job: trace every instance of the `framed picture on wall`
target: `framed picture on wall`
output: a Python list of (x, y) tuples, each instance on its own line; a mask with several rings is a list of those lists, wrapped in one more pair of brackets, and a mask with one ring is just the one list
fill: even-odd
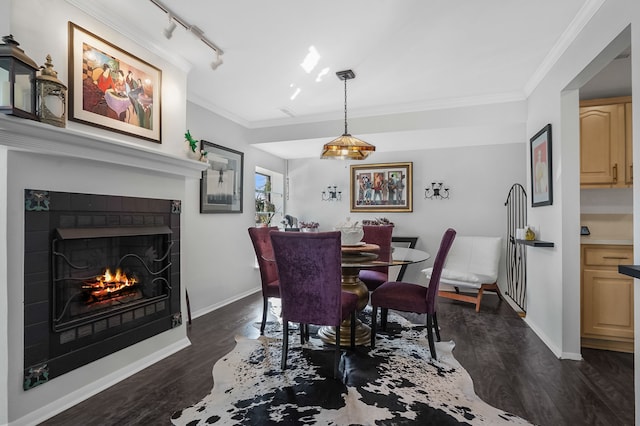
[(533, 136), (530, 140), (531, 176), (531, 193), (532, 207), (536, 207), (548, 205), (552, 205), (553, 200), (552, 181), (552, 139), (551, 124), (547, 124), (546, 126)]
[(355, 212), (412, 212), (412, 161), (403, 163), (388, 163), (361, 165), (351, 165), (350, 188), (350, 211)]
[(69, 52), (68, 56), (69, 84), (69, 120), (161, 143), (161, 70), (69, 21)]
[(201, 182), (200, 213), (242, 213), (243, 209), (242, 195), (243, 181), (243, 163), (244, 153), (209, 142), (201, 140), (201, 150), (207, 151), (207, 159), (209, 166), (202, 174)]

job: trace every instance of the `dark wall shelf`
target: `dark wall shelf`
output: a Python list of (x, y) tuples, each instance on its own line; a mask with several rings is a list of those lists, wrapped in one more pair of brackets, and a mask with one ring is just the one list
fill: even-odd
[(552, 242), (543, 241), (539, 240), (528, 240), (516, 239), (516, 242), (520, 244), (536, 247), (554, 247), (554, 243)]
[(640, 278), (640, 265), (618, 265), (618, 272), (622, 274), (630, 276), (634, 278)]

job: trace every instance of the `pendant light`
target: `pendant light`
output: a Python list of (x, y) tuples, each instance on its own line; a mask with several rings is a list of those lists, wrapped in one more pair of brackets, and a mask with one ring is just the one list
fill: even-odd
[(375, 146), (354, 137), (348, 133), (347, 126), (347, 81), (356, 77), (352, 70), (346, 70), (335, 73), (339, 79), (344, 80), (345, 103), (344, 101), (345, 125), (344, 134), (328, 143), (324, 145), (323, 151), (321, 157), (323, 159), (345, 159), (362, 160), (368, 157), (369, 154), (375, 151)]

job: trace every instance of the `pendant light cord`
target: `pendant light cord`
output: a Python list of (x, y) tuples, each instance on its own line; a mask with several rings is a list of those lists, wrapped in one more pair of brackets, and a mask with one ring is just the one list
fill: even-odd
[(345, 97), (344, 104), (345, 124), (345, 129), (344, 134), (347, 135), (348, 135), (347, 123), (347, 80), (345, 77), (344, 82), (344, 89)]

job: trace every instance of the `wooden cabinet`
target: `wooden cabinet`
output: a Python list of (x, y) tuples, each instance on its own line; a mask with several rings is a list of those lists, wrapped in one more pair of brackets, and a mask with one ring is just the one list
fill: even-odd
[(632, 186), (632, 134), (631, 97), (619, 97), (603, 99), (581, 101), (580, 106), (580, 169), (581, 187), (587, 188), (628, 187)]
[(617, 266), (621, 264), (633, 264), (633, 251), (632, 246), (617, 245), (583, 245), (581, 249), (582, 266), (581, 289), (581, 328), (582, 346), (591, 348), (612, 350), (624, 352), (634, 352), (634, 311), (633, 278), (618, 273)]

